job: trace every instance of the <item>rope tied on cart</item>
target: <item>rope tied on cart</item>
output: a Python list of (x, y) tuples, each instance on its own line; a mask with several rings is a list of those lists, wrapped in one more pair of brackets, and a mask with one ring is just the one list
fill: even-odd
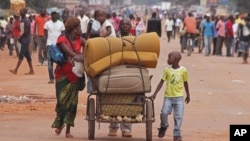
[(110, 54), (112, 54), (111, 50), (110, 43), (109, 39), (106, 38), (107, 42), (108, 40), (109, 49), (110, 63), (109, 72), (108, 77), (108, 81), (106, 85), (105, 93), (107, 93), (109, 85), (110, 76), (111, 72), (112, 59), (112, 55)]
[(136, 54), (138, 61), (139, 65), (139, 69), (142, 80), (143, 86), (143, 91), (145, 91), (145, 86), (144, 79), (142, 71), (143, 68), (142, 67), (139, 55), (138, 56), (138, 52), (135, 46), (135, 42), (137, 38), (136, 36), (132, 42), (126, 39), (122, 38), (121, 37), (123, 45), (122, 48), (122, 53), (124, 51), (124, 47), (126, 46), (124, 41), (126, 41), (131, 44)]
[[(124, 47), (126, 47), (126, 45), (125, 41), (126, 41), (131, 44), (136, 54), (138, 60), (138, 64), (141, 77), (143, 86), (143, 91), (145, 91), (145, 86), (144, 77), (142, 71), (143, 68), (142, 67), (141, 61), (139, 56), (138, 53), (138, 52), (135, 46), (135, 42), (137, 38), (138, 37), (135, 37), (132, 42), (129, 40), (122, 38), (121, 37), (122, 41), (122, 59), (123, 57)], [(108, 75), (108, 80), (106, 86), (105, 93), (107, 93), (108, 92), (109, 84), (110, 77), (111, 73), (112, 59), (112, 55), (111, 46), (110, 42), (108, 38), (105, 39), (108, 41), (109, 48), (110, 64)]]

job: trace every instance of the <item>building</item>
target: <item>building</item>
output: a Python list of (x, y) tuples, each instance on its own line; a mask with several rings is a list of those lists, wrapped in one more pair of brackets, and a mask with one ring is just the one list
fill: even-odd
[(76, 6), (77, 5), (81, 4), (81, 1), (83, 0), (54, 0), (57, 2), (61, 4), (62, 4), (63, 7), (71, 8)]

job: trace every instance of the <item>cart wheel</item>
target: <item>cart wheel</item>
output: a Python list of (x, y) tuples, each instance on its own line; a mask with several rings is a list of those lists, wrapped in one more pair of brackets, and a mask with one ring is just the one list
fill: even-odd
[(95, 100), (92, 98), (89, 99), (88, 108), (88, 136), (89, 140), (94, 140), (95, 132)]
[(152, 128), (153, 116), (152, 101), (150, 100), (149, 99), (146, 103), (146, 141), (152, 141)]

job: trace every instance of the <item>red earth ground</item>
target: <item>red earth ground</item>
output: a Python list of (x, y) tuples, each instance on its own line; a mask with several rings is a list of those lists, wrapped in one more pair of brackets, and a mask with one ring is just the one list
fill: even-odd
[[(183, 141), (229, 141), (229, 128), (230, 124), (250, 124), (250, 69), (250, 65), (241, 63), (243, 59), (236, 57), (229, 57), (207, 56), (197, 53), (197, 47), (189, 58), (186, 54), (182, 54), (181, 64), (187, 68), (189, 73), (189, 85), (191, 96), (191, 102), (185, 106), (184, 121), (183, 119), (182, 130)], [(0, 103), (0, 141), (47, 141), (66, 140), (64, 132), (60, 136), (56, 136), (53, 129), (51, 128), (51, 124), (55, 116), (54, 108), (56, 103), (55, 94), (55, 89), (53, 84), (48, 84), (48, 74), (46, 66), (37, 66), (37, 53), (32, 54), (33, 60), (33, 64), (35, 71), (35, 75), (24, 75), (24, 73), (29, 71), (26, 60), (24, 60), (16, 76), (8, 71), (14, 68), (17, 62), (17, 58), (8, 56), (8, 52), (5, 47), (5, 51), (0, 51), (0, 96), (28, 96), (33, 99), (31, 103)], [(76, 137), (71, 140), (81, 141), (88, 140), (88, 123), (85, 119), (86, 99), (87, 95), (85, 90), (80, 92), (79, 97), (78, 113), (75, 122), (75, 126), (72, 130), (72, 134)], [(119, 131), (118, 137), (108, 137), (108, 124), (104, 123), (96, 123), (95, 140), (100, 141), (110, 140), (115, 141), (126, 140), (141, 141), (145, 140), (146, 135), (145, 128), (145, 124), (133, 124), (133, 139), (122, 138)], [(154, 75), (152, 82), (152, 91), (148, 96), (153, 93), (160, 79), (163, 68), (167, 66), (166, 59), (169, 52), (175, 50), (179, 51), (179, 39), (173, 40), (169, 43), (163, 38), (161, 40), (161, 51), (157, 68), (150, 69), (150, 73)], [(165, 137), (161, 139), (157, 137), (157, 129), (160, 123), (159, 117), (163, 99), (164, 88), (163, 87), (155, 100), (155, 113), (156, 117), (152, 127), (153, 135), (153, 141), (164, 141), (162, 140), (172, 141), (173, 131), (173, 119), (171, 114), (169, 119), (170, 125)], [(223, 51), (225, 56), (225, 47)]]

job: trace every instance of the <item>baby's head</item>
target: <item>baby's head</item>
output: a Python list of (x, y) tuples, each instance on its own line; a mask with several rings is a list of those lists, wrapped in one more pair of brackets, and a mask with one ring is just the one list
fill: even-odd
[(182, 57), (180, 53), (181, 52), (174, 51), (172, 52), (170, 52), (168, 56), (168, 64), (171, 65), (178, 64)]

